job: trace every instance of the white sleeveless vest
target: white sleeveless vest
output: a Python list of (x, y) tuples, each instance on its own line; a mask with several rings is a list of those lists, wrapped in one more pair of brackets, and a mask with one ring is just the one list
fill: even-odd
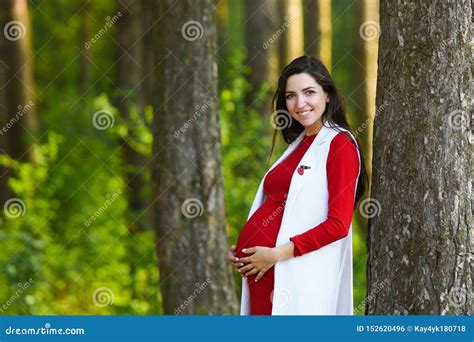
[[(275, 264), (275, 272), (272, 315), (353, 315), (352, 224), (347, 236), (315, 251), (296, 257)], [(304, 174), (300, 175), (295, 171), (292, 177), (281, 225), (277, 238), (276, 247), (290, 242), (289, 238), (302, 233), (316, 226), (327, 218), (328, 208), (328, 196), (326, 166), (331, 141), (339, 132), (329, 126), (323, 126), (298, 165), (306, 165), (312, 168), (304, 170)], [(246, 278), (242, 278), (241, 315), (250, 315), (250, 303), (248, 283)], [(249, 214), (248, 220), (263, 203), (266, 197), (262, 187), (266, 173), (260, 184)], [(297, 139), (289, 145), (287, 149), (282, 155), (270, 168), (267, 173), (293, 152), (305, 135), (304, 130)], [(347, 131), (342, 128), (337, 128), (342, 131)]]

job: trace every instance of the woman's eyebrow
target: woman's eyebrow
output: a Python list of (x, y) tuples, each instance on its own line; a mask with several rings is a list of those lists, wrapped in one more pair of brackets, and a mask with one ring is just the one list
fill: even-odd
[[(313, 86), (309, 86), (311, 87), (308, 87), (301, 90), (304, 91), (314, 88), (315, 90), (315, 87)], [(285, 91), (285, 93), (294, 93), (294, 91)]]

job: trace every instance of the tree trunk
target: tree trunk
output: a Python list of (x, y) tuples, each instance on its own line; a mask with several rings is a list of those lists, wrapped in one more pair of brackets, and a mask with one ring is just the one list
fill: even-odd
[(269, 70), (270, 50), (273, 44), (264, 44), (273, 35), (273, 23), (271, 18), (273, 18), (272, 7), (268, 1), (264, 0), (246, 0), (245, 5), (246, 20), (245, 23), (245, 42), (247, 50), (246, 63), (248, 70), (247, 80), (249, 88), (247, 89), (245, 99), (245, 106), (248, 108), (255, 108), (262, 116), (271, 114), (270, 101), (270, 89), (262, 89), (265, 83), (269, 81)]
[[(80, 57), (79, 80), (79, 86), (81, 95), (84, 96), (87, 91), (87, 89), (89, 82), (89, 69), (90, 49), (82, 49)], [(83, 44), (90, 39), (90, 4), (89, 0), (82, 0), (81, 2), (80, 21), (81, 25), (80, 30), (80, 42)]]
[[(289, 62), (288, 53), (288, 35), (289, 35), (287, 26), (285, 29), (281, 31), (281, 35), (278, 38), (278, 58), (279, 68), (278, 72), (280, 73)], [(286, 0), (281, 0), (277, 2), (277, 9), (278, 17), (283, 24), (285, 18), (289, 19), (288, 16), (288, 8)]]
[(286, 0), (287, 4), (287, 10), (289, 21), (292, 23), (287, 27), (288, 33), (288, 41), (287, 51), (289, 62), (294, 59), (304, 54), (304, 38), (303, 15), (303, 11), (302, 4), (301, 0)]
[(372, 192), (376, 209), (369, 213), (375, 216), (369, 222), (368, 253), (368, 292), (366, 314), (472, 315), (472, 216), (470, 159), (472, 148), (469, 138), (470, 109), (472, 105), (473, 83), (471, 65), (471, 24), (472, 10), (469, 0), (427, 2), (382, 1), (380, 11), (381, 35), (378, 60), (377, 109), (383, 108), (375, 118), (374, 137), (373, 183)]
[(163, 16), (154, 30), (153, 38), (156, 64), (154, 82), (156, 92), (153, 123), (154, 151), (152, 170), (154, 207), (158, 258), (160, 269), (160, 284), (163, 300), (164, 314), (236, 314), (238, 308), (232, 272), (225, 259), (228, 249), (220, 153), (220, 129), (218, 117), (217, 67), (215, 54), (216, 44), (216, 29), (215, 4), (206, 0), (160, 0), (158, 15)]
[(319, 58), (320, 52), (320, 34), (318, 18), (318, 0), (303, 0), (303, 6), (304, 28), (304, 44), (305, 54)]
[(5, 105), (8, 115), (8, 125), (6, 134), (8, 142), (8, 154), (13, 158), (22, 161), (32, 160), (33, 156), (33, 151), (30, 147), (38, 130), (38, 122), (34, 108), (34, 98), (32, 72), (31, 39), (32, 32), (30, 28), (27, 0), (5, 0), (0, 2), (0, 23), (3, 31), (0, 37), (3, 41), (3, 54), (0, 59), (4, 61), (6, 83), (3, 83), (6, 98)]
[[(117, 9), (121, 16), (117, 23), (117, 60), (118, 84), (120, 93), (117, 106), (121, 116), (127, 124), (129, 130), (128, 137), (123, 142), (123, 157), (126, 165), (128, 205), (134, 215), (139, 217), (148, 205), (143, 193), (146, 183), (144, 169), (147, 158), (132, 146), (131, 141), (139, 139), (136, 132), (137, 128), (134, 124), (137, 120), (144, 120), (144, 104), (146, 92), (144, 78), (145, 63), (143, 38), (144, 32), (142, 3), (138, 0), (132, 0), (124, 4), (119, 0), (117, 0)], [(129, 228), (134, 232), (137, 228), (133, 227), (142, 225), (134, 219), (135, 225)], [(132, 118), (131, 113), (137, 113), (139, 118)]]
[[(353, 116), (350, 118), (350, 122), (356, 136), (359, 140), (361, 146), (360, 147), (364, 159), (367, 176), (369, 183), (365, 198), (370, 195), (370, 184), (372, 173), (372, 152), (373, 130), (373, 123), (376, 111), (375, 102), (375, 94), (377, 74), (377, 62), (378, 40), (380, 32), (378, 13), (378, 3), (371, 0), (362, 0), (355, 3), (355, 14), (354, 30), (355, 44), (354, 55), (355, 59), (354, 68), (355, 89), (353, 91), (351, 97), (355, 104)], [(367, 231), (367, 218), (356, 212), (354, 217), (365, 234)]]
[[(7, 123), (9, 119), (8, 110), (6, 106), (7, 99), (5, 86), (7, 79), (6, 77), (8, 68), (4, 62), (0, 61), (0, 84), (2, 85), (0, 88), (0, 154), (4, 154), (9, 155), (9, 149), (7, 135), (3, 130)], [(8, 184), (8, 179), (10, 176), (11, 169), (5, 166), (0, 165), (0, 205), (2, 205), (11, 197), (11, 193)], [(6, 40), (0, 38), (0, 56), (5, 56), (5, 45)], [(4, 37), (2, 34), (2, 38)], [(2, 22), (3, 25), (3, 19)]]

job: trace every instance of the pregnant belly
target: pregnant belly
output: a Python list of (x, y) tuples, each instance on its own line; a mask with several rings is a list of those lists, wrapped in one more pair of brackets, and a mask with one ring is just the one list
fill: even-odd
[(282, 206), (277, 204), (264, 204), (256, 211), (243, 227), (239, 235), (237, 242), (237, 257), (244, 257), (249, 255), (242, 252), (242, 249), (246, 248), (259, 246), (270, 247), (275, 247), (276, 241), (280, 227), (283, 213), (283, 210), (278, 210)]

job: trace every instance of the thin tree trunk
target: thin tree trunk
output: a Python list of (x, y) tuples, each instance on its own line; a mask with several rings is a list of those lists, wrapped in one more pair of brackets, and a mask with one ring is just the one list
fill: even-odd
[[(288, 52), (288, 35), (289, 35), (287, 26), (281, 32), (281, 34), (278, 38), (278, 56), (279, 68), (278, 72), (282, 71), (289, 61)], [(284, 22), (285, 18), (288, 20), (288, 8), (286, 0), (279, 0), (277, 3), (277, 12), (281, 22)]]
[(8, 142), (8, 154), (15, 159), (24, 161), (33, 159), (33, 152), (30, 147), (38, 130), (38, 122), (34, 107), (34, 97), (32, 73), (31, 37), (32, 32), (30, 27), (27, 0), (5, 0), (0, 2), (0, 21), (3, 32), (0, 38), (4, 47), (3, 54), (0, 59), (4, 61), (6, 70), (5, 75), (6, 80), (3, 84), (6, 98), (5, 105), (8, 115), (7, 121), (11, 124), (6, 133)]
[(304, 54), (304, 38), (303, 15), (303, 10), (301, 0), (286, 0), (287, 4), (287, 9), (288, 17), (292, 24), (288, 26), (288, 47), (287, 45), (288, 62)]
[(471, 315), (473, 310), (472, 293), (472, 228), (471, 171), (470, 162), (472, 147), (469, 138), (470, 111), (472, 107), (473, 82), (471, 66), (472, 10), (469, 0), (426, 2), (382, 1), (380, 11), (381, 33), (378, 63), (377, 108), (385, 108), (375, 118), (372, 198), (380, 204), (376, 211), (378, 215), (369, 221), (368, 253), (368, 292), (366, 313), (373, 314)]
[(313, 56), (320, 59), (330, 71), (331, 65), (332, 32), (331, 19), (331, 0), (303, 0), (304, 33), (304, 44), (305, 54)]
[[(89, 49), (82, 49), (80, 57), (79, 80), (79, 85), (81, 94), (84, 95), (86, 93), (89, 81), (89, 62), (90, 56)], [(90, 39), (90, 4), (89, 0), (82, 0), (81, 2), (80, 23), (81, 23), (80, 32), (80, 40), (83, 44)]]
[[(377, 2), (370, 0), (362, 0), (355, 3), (355, 14), (354, 30), (355, 44), (354, 55), (355, 59), (354, 66), (354, 75), (355, 83), (352, 98), (355, 104), (354, 109), (354, 113), (350, 120), (355, 134), (359, 139), (361, 151), (364, 159), (367, 176), (369, 183), (366, 195), (370, 197), (370, 184), (372, 173), (372, 155), (373, 123), (376, 111), (375, 102), (375, 94), (377, 74), (377, 62), (378, 40), (380, 32), (378, 13), (378, 6)], [(355, 218), (362, 229), (366, 232), (368, 219), (356, 212)]]
[[(122, 117), (127, 123), (129, 130), (129, 137), (123, 140), (123, 154), (127, 172), (128, 204), (134, 216), (140, 216), (147, 206), (147, 201), (143, 194), (146, 184), (144, 168), (147, 158), (132, 146), (131, 140), (138, 140), (137, 128), (133, 123), (144, 119), (144, 104), (146, 92), (144, 78), (145, 69), (143, 36), (144, 32), (143, 20), (144, 14), (141, 1), (137, 0), (130, 0), (125, 3), (117, 0), (117, 9), (121, 15), (117, 23), (117, 57), (118, 85), (120, 89), (120, 96), (116, 104)], [(136, 224), (140, 226), (140, 222), (135, 222), (134, 226), (130, 227), (134, 232)], [(133, 118), (131, 113), (137, 113), (138, 117)]]
[(272, 11), (272, 7), (268, 1), (264, 0), (246, 0), (245, 5), (245, 11), (246, 15), (245, 22), (245, 40), (247, 51), (246, 64), (249, 69), (247, 77), (249, 88), (246, 92), (245, 101), (246, 108), (255, 108), (262, 116), (270, 114), (270, 94), (269, 89), (261, 89), (269, 79), (269, 72), (270, 48), (273, 46), (264, 44), (273, 33)]
[(304, 44), (305, 54), (313, 56), (319, 58), (320, 52), (320, 34), (318, 16), (318, 0), (303, 0), (303, 6), (304, 28)]
[(218, 117), (217, 67), (215, 54), (216, 34), (215, 3), (204, 0), (168, 0), (159, 2), (158, 15), (163, 17), (154, 30), (153, 40), (157, 66), (154, 79), (156, 94), (154, 106), (154, 122), (153, 126), (154, 152), (152, 168), (154, 208), (158, 258), (160, 269), (160, 283), (165, 314), (236, 314), (238, 308), (232, 273), (224, 258), (228, 249), (220, 153), (220, 129)]
[[(5, 86), (7, 79), (6, 77), (8, 68), (5, 63), (0, 62), (0, 84), (2, 85), (0, 88), (0, 154), (4, 154), (9, 155), (9, 148), (8, 143), (7, 134), (4, 130), (9, 119), (8, 110), (5, 104), (7, 103), (6, 88)], [(11, 169), (7, 167), (0, 165), (0, 205), (2, 205), (11, 197), (11, 193), (8, 184), (8, 179), (10, 176)], [(0, 39), (0, 56), (5, 56), (5, 47), (6, 49), (5, 39)], [(3, 25), (3, 19), (2, 22)]]

